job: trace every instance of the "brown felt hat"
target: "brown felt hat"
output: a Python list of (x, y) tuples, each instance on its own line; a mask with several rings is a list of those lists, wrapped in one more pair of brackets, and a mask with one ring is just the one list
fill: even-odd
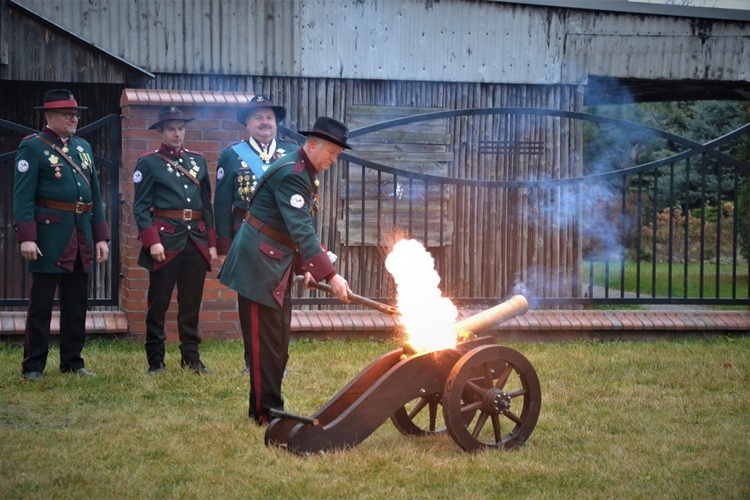
[(148, 129), (155, 129), (161, 127), (163, 123), (170, 121), (177, 120), (182, 121), (186, 123), (194, 120), (194, 118), (186, 118), (181, 111), (175, 106), (164, 106), (160, 109), (158, 117), (158, 121), (151, 125)]

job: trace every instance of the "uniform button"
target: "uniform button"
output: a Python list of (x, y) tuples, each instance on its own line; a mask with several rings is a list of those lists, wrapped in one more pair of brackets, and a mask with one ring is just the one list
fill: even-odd
[(185, 199), (189, 202), (192, 200), (189, 198)]
[(161, 228), (160, 226), (160, 230), (164, 231), (162, 230), (166, 229), (162, 226)]
[(187, 189), (188, 187), (188, 185), (184, 185), (184, 188)]
[(76, 184), (79, 186), (81, 186), (81, 184), (79, 183)]
[(46, 219), (45, 222), (45, 224), (50, 224), (50, 220), (48, 219)]
[(270, 253), (269, 251), (270, 255), (274, 255), (274, 251), (270, 251)]
[(189, 226), (188, 224), (187, 229), (190, 230), (191, 228), (190, 224)]

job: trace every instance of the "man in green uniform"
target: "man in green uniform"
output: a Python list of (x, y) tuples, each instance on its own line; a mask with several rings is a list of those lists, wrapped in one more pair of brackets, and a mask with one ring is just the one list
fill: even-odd
[[(247, 202), (257, 183), (272, 162), (299, 149), (295, 144), (276, 140), (277, 124), (283, 120), (286, 114), (285, 108), (275, 105), (265, 96), (255, 95), (246, 106), (237, 112), (237, 120), (247, 128), (249, 135), (248, 139), (231, 145), (223, 150), (219, 157), (216, 178), (216, 190), (214, 204), (217, 239), (217, 249), (220, 260), (226, 256), (234, 236), (247, 213)], [(245, 351), (245, 370), (249, 365), (249, 339), (243, 336)]]
[(248, 129), (249, 139), (231, 145), (223, 149), (219, 157), (216, 176), (216, 189), (214, 205), (217, 236), (217, 250), (220, 257), (225, 256), (237, 231), (247, 212), (247, 201), (257, 182), (272, 162), (299, 149), (296, 144), (276, 140), (277, 124), (283, 120), (286, 114), (285, 108), (274, 105), (266, 96), (256, 95), (250, 101), (247, 107), (240, 109), (237, 113), (237, 120)]
[(161, 107), (157, 122), (148, 128), (158, 130), (163, 141), (159, 149), (145, 154), (139, 158), (133, 177), (135, 188), (133, 211), (142, 246), (138, 263), (149, 271), (150, 282), (147, 299), (146, 336), (145, 348), (150, 372), (157, 373), (165, 369), (165, 317), (176, 284), (178, 307), (177, 318), (182, 367), (200, 374), (212, 373), (201, 361), (199, 352), (200, 334), (198, 327), (205, 277), (213, 259), (217, 259), (213, 212), (211, 205), (211, 189), (207, 163), (203, 155), (184, 148), (185, 124), (193, 119), (187, 118), (174, 106)]
[(47, 359), (52, 311), (55, 292), (59, 288), (60, 312), (60, 372), (94, 375), (85, 368), (81, 353), (85, 340), (85, 323), (88, 293), (88, 272), (92, 269), (94, 257), (99, 264), (108, 260), (110, 233), (104, 210), (91, 147), (87, 141), (74, 135), (78, 125), (79, 111), (86, 108), (79, 105), (69, 90), (50, 90), (45, 94), (44, 105), (35, 109), (44, 110), (47, 125), (40, 133), (24, 138), (17, 151), (13, 202), (16, 237), (32, 278), (29, 309), (27, 314), (22, 372), (25, 379), (42, 380)]
[(291, 284), (296, 274), (304, 274), (305, 282), (326, 280), (339, 300), (346, 302), (351, 291), (343, 277), (337, 274), (315, 231), (314, 217), (318, 203), (318, 173), (327, 170), (337, 159), (343, 148), (347, 148), (348, 128), (332, 118), (319, 117), (311, 131), (299, 133), (308, 137), (302, 148), (274, 162), (261, 179), (249, 203), (248, 214), (238, 230), (219, 275), (221, 283), (238, 292), (239, 317), (244, 338), (249, 339), (249, 370), (250, 374), (249, 417), (262, 426), (270, 422), (270, 409), (283, 410), (281, 384), (288, 357), (288, 348), (291, 332)]

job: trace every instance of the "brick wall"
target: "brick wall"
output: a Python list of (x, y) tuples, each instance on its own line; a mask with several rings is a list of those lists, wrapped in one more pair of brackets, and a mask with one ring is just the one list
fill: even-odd
[[(148, 286), (148, 272), (137, 264), (141, 244), (137, 237), (138, 233), (132, 211), (134, 193), (133, 174), (137, 160), (144, 152), (158, 148), (161, 141), (157, 131), (147, 128), (157, 120), (158, 110), (165, 105), (177, 105), (186, 116), (196, 119), (186, 125), (186, 148), (202, 153), (206, 157), (214, 187), (216, 166), (220, 151), (232, 143), (245, 138), (247, 131), (236, 119), (236, 110), (249, 102), (253, 94), (220, 92), (145, 90), (125, 89), (122, 94), (120, 102), (123, 117), (122, 138), (122, 164), (120, 176), (121, 194), (121, 270), (123, 277), (121, 284), (121, 311), (125, 314), (130, 335), (141, 339), (145, 337), (146, 298)], [(200, 329), (204, 338), (240, 338), (239, 320), (236, 310), (236, 293), (221, 285), (216, 278), (218, 268), (214, 268), (207, 276), (203, 298)], [(167, 318), (167, 341), (177, 341), (176, 319), (177, 307), (175, 291)]]

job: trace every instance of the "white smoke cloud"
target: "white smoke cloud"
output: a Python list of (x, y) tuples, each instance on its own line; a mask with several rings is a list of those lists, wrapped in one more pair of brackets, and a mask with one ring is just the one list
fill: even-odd
[(420, 242), (414, 239), (397, 241), (385, 262), (386, 268), (392, 275), (397, 288), (397, 308), (401, 314), (399, 318), (408, 336), (408, 342), (418, 353), (455, 347), (456, 337), (454, 326), (458, 311), (449, 298), (443, 297), (439, 285), (441, 279), (434, 266), (434, 259)]

